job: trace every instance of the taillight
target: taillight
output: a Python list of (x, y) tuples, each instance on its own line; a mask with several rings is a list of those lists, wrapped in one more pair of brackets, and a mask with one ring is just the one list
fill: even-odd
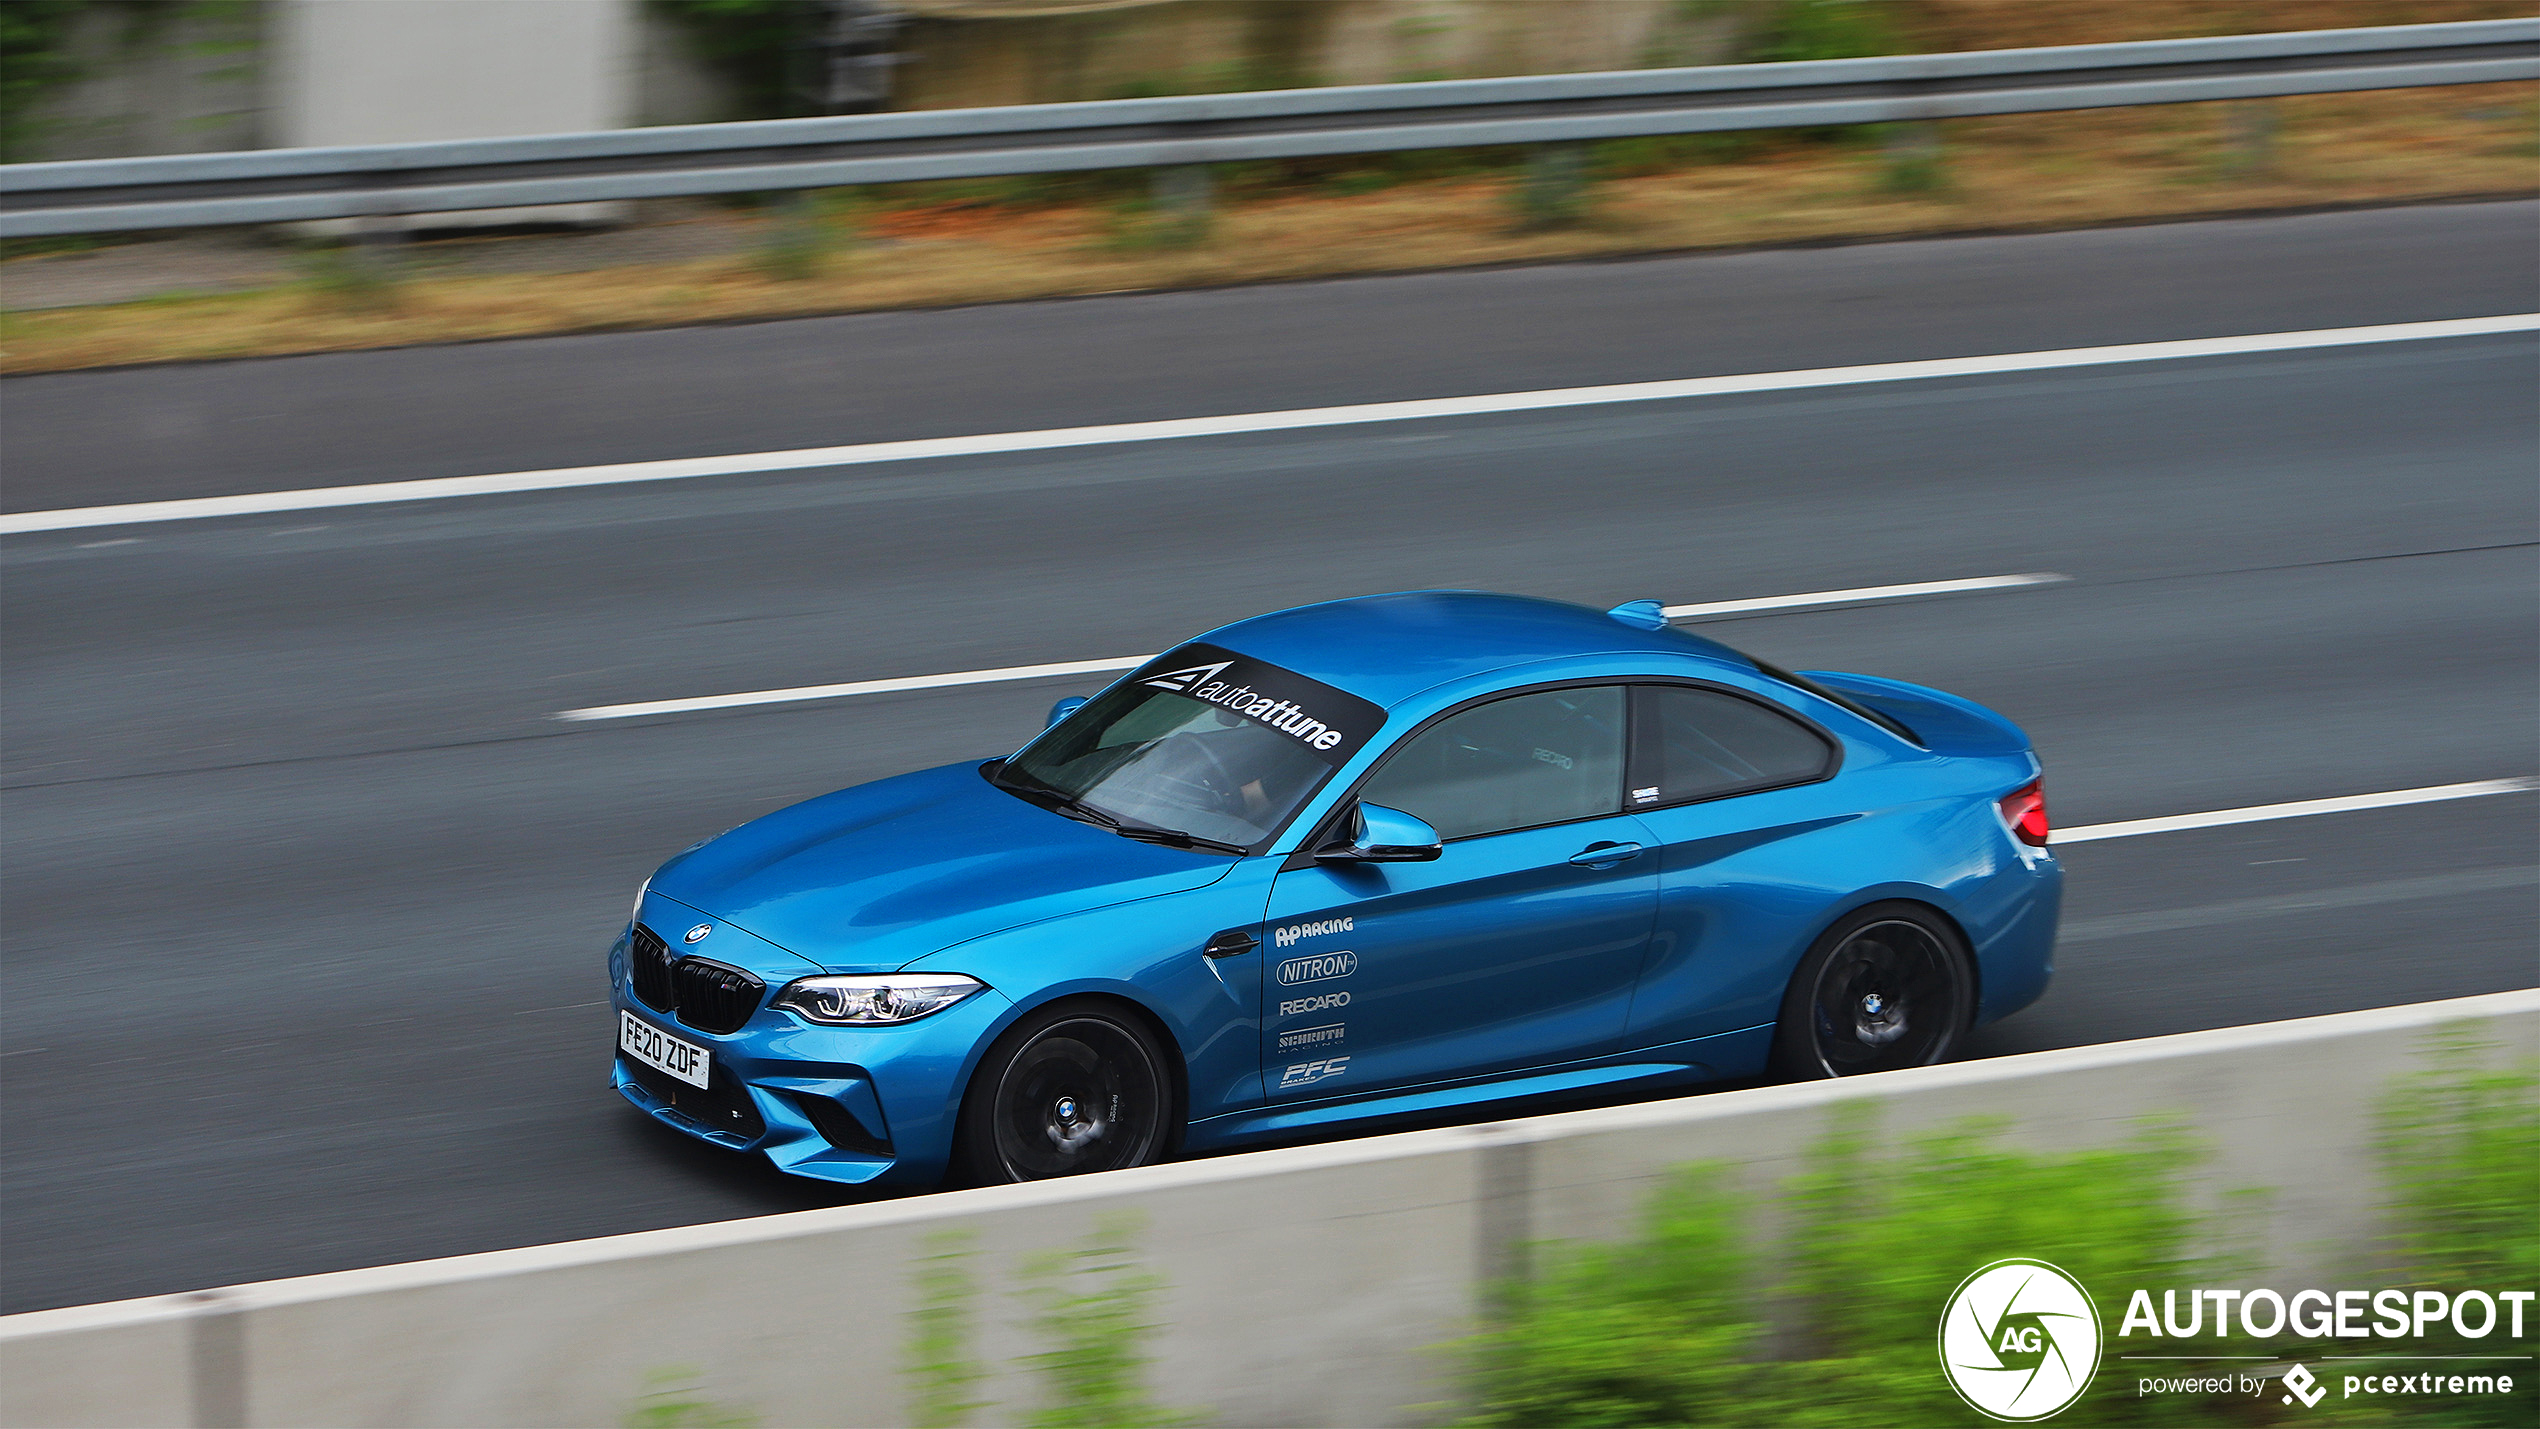
[(2050, 822), (2043, 794), (2041, 778), (2002, 798), (1998, 804), (2002, 818), (2016, 838), (2031, 846), (2044, 847), (2049, 843)]

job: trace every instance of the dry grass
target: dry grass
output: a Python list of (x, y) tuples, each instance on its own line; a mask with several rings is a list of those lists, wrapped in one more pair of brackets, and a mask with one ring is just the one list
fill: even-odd
[(1645, 252), (1983, 230), (2039, 229), (2202, 214), (2531, 192), (2540, 186), (2540, 87), (2522, 84), (2284, 100), (2273, 165), (2258, 174), (2231, 173), (2221, 105), (2009, 117), (1948, 124), (1942, 186), (1920, 194), (1893, 191), (1876, 147), (1778, 136), (1736, 162), (1697, 163), (1599, 183), (1590, 222), (1549, 232), (1515, 232), (1504, 175), (1411, 183), (1357, 196), (1287, 193), (1228, 201), (1208, 241), (1187, 249), (1132, 249), (1119, 242), (1120, 214), (1104, 204), (1013, 206), (938, 204), (878, 212), (865, 225), (894, 242), (847, 249), (801, 280), (768, 277), (753, 260), (728, 258), (577, 274), (415, 277), (397, 287), (392, 308), (370, 308), (314, 285), (0, 316), (0, 371), (17, 373), (145, 362), (318, 351)]

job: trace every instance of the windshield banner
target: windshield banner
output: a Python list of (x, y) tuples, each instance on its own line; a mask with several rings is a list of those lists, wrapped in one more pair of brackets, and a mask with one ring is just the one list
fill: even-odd
[(1384, 711), (1377, 705), (1278, 666), (1206, 644), (1192, 643), (1165, 653), (1129, 677), (1130, 683), (1203, 701), (1286, 734), (1337, 768), (1363, 747), (1383, 723)]

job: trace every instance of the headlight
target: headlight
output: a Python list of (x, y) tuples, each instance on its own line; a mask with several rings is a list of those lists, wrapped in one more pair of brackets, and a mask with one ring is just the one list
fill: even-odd
[(635, 895), (629, 918), (630, 923), (634, 923), (640, 918), (641, 906), (649, 890), (649, 875), (640, 885)]
[(897, 974), (860, 976), (823, 976), (801, 979), (785, 987), (773, 1004), (813, 1022), (831, 1025), (878, 1025), (908, 1022), (948, 1008), (986, 987), (980, 980), (957, 974)]

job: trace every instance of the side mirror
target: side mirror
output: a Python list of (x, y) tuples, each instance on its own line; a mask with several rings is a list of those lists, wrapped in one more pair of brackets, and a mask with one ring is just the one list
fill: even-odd
[(1432, 826), (1409, 813), (1383, 806), (1362, 803), (1355, 812), (1355, 833), (1345, 841), (1336, 841), (1315, 852), (1315, 859), (1328, 862), (1421, 862), (1438, 860), (1442, 853), (1442, 842)]
[(1045, 729), (1053, 727), (1087, 703), (1087, 696), (1071, 696), (1060, 699), (1053, 704), (1048, 712), (1045, 723)]

